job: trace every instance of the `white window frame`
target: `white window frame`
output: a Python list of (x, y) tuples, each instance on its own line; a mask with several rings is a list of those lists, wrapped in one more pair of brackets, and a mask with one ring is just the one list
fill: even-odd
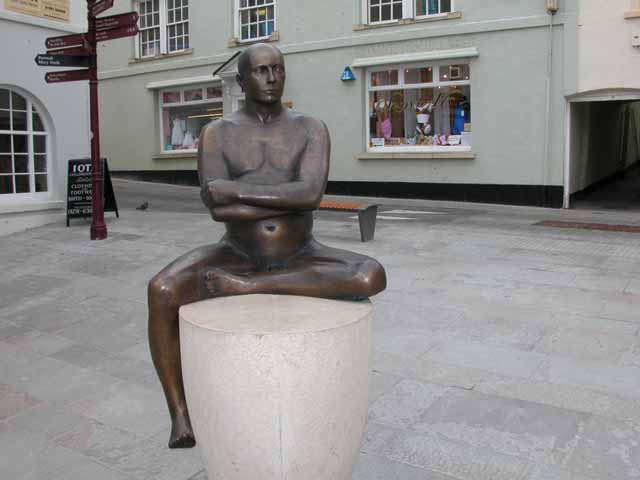
[[(10, 174), (12, 178), (14, 194), (0, 194), (0, 200), (9, 199), (19, 199), (23, 198), (44, 199), (51, 198), (53, 191), (52, 179), (53, 177), (51, 169), (52, 164), (51, 157), (52, 153), (51, 148), (51, 143), (50, 128), (43, 114), (34, 104), (30, 96), (23, 93), (23, 92), (10, 87), (4, 87), (0, 85), (2, 89), (9, 90), (11, 98), (11, 92), (16, 93), (26, 100), (27, 126), (27, 130), (0, 130), (0, 134), (5, 135), (23, 135), (28, 137), (27, 143), (28, 165), (29, 187), (30, 192), (15, 193), (16, 189), (15, 180), (16, 173)], [(35, 163), (34, 140), (34, 136), (42, 136), (46, 137), (45, 144), (46, 168), (47, 182), (47, 190), (43, 192), (36, 192), (35, 183)], [(37, 113), (45, 131), (33, 131), (33, 112)], [(13, 136), (11, 137), (12, 150), (11, 155), (14, 156), (13, 149)]]
[(274, 15), (273, 21), (274, 23), (273, 32), (270, 34), (265, 36), (248, 39), (241, 39), (241, 23), (240, 19), (241, 17), (240, 0), (234, 0), (234, 9), (233, 13), (234, 23), (234, 36), (237, 43), (251, 43), (263, 40), (270, 39), (273, 34), (277, 31), (277, 0), (265, 0), (269, 2), (268, 4), (252, 7), (248, 7), (244, 9), (265, 7), (273, 5)]
[[(165, 149), (163, 126), (163, 108), (186, 106), (202, 105), (216, 103), (223, 105), (223, 99), (224, 93), (222, 83), (219, 81), (206, 84), (182, 85), (178, 87), (170, 87), (164, 88), (158, 91), (159, 121), (159, 127), (160, 133), (159, 137), (160, 147), (160, 152), (163, 154), (188, 153), (195, 153), (198, 149), (175, 149), (169, 150)], [(184, 92), (190, 90), (202, 89), (203, 100), (189, 101), (184, 101)], [(169, 92), (180, 92), (180, 102), (163, 103), (163, 94)], [(220, 88), (222, 96), (210, 99), (206, 98), (206, 90), (211, 87)]]
[[(415, 14), (415, 6), (416, 0), (403, 0), (403, 5), (402, 10), (403, 12), (401, 20), (422, 19), (427, 18), (442, 17), (446, 16), (450, 13), (455, 11), (455, 0), (451, 0), (451, 12), (440, 13), (436, 14), (418, 15)], [(361, 0), (362, 24), (378, 25), (398, 23), (401, 19), (396, 19), (383, 21), (373, 22), (370, 21), (370, 0)], [(441, 4), (442, 0), (439, 0), (439, 11), (441, 8)]]
[[(454, 64), (459, 65), (468, 65), (471, 70), (471, 64), (467, 61), (444, 60), (437, 62), (420, 62), (404, 64), (396, 64), (378, 65), (374, 67), (367, 68), (366, 73), (365, 106), (365, 115), (364, 119), (366, 152), (371, 153), (412, 153), (449, 152), (471, 152), (472, 146), (393, 146), (371, 147), (371, 134), (369, 126), (370, 116), (370, 92), (379, 91), (405, 90), (414, 89), (459, 86), (472, 86), (472, 75), (469, 80), (449, 81), (440, 81), (440, 67)], [(416, 83), (406, 84), (404, 80), (405, 69), (427, 68), (432, 66), (433, 76), (433, 82), (427, 83)], [(398, 83), (394, 85), (372, 86), (371, 81), (372, 73), (391, 70), (398, 70)]]
[[(191, 30), (189, 27), (189, 33), (187, 37), (189, 41), (189, 46), (181, 49), (169, 51), (168, 29), (170, 25), (174, 25), (176, 22), (169, 24), (168, 19), (168, 4), (167, 0), (159, 0), (159, 19), (160, 41), (160, 54), (142, 55), (140, 33), (134, 37), (135, 58), (141, 59), (154, 58), (159, 56), (182, 52), (191, 49)], [(134, 11), (140, 13), (140, 2), (143, 0), (134, 0), (133, 5)], [(186, 23), (190, 26), (191, 16), (192, 18), (191, 11), (189, 11), (189, 17)], [(191, 3), (189, 3), (188, 8), (191, 9)]]

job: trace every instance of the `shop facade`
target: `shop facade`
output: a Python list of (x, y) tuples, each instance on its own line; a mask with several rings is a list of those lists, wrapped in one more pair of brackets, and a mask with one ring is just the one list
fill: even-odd
[(288, 106), (324, 120), (333, 138), (329, 192), (561, 206), (563, 201), (566, 97), (576, 92), (577, 0), (561, 1), (554, 16), (547, 9), (547, 1), (399, 0), (368, 0), (309, 2), (286, 0), (231, 0), (213, 3), (200, 0), (146, 0), (132, 3), (141, 15), (141, 33), (135, 40), (108, 43), (100, 52), (102, 149), (114, 171), (145, 179), (194, 182), (198, 135), (204, 125), (243, 105), (242, 93), (235, 82), (235, 64), (229, 58), (255, 40), (271, 42), (285, 53), (287, 77), (284, 99)]
[(66, 161), (73, 158), (87, 158), (89, 151), (88, 105), (88, 89), (87, 82), (47, 85), (44, 80), (45, 70), (35, 65), (34, 56), (45, 51), (45, 41), (47, 37), (84, 31), (86, 12), (80, 2), (29, 2), (28, 9), (25, 2), (13, 2), (9, 0), (0, 5), (0, 42), (4, 46), (0, 51), (0, 159), (0, 214), (30, 211), (63, 211), (66, 190)]

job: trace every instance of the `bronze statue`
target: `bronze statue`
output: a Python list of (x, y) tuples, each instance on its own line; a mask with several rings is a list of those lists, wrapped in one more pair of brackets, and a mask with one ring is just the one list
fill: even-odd
[(326, 186), (329, 168), (330, 140), (327, 128), (321, 121), (283, 107), (281, 101), (286, 76), (283, 55), (277, 48), (266, 44), (254, 44), (239, 56), (237, 80), (245, 93), (246, 103), (242, 109), (210, 123), (200, 134), (198, 165), (202, 199), (216, 221), (225, 223), (226, 233), (218, 243), (197, 248), (168, 265), (150, 281), (148, 290), (149, 312), (149, 340), (153, 361), (164, 390), (172, 421), (169, 448), (187, 448), (195, 445), (183, 388), (179, 342), (178, 311), (180, 306), (207, 298), (258, 293), (298, 295), (338, 299), (363, 299), (381, 292), (387, 286), (384, 268), (372, 258), (319, 244), (312, 236), (313, 210), (318, 207)]

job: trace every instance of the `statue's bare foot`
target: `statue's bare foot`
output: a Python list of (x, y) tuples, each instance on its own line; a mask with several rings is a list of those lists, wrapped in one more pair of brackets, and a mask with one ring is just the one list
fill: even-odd
[(212, 296), (217, 297), (237, 295), (241, 295), (251, 293), (253, 283), (248, 276), (242, 276), (229, 273), (215, 268), (208, 271), (205, 278), (207, 289)]
[(187, 415), (177, 415), (172, 422), (172, 428), (168, 445), (170, 449), (185, 448), (191, 448), (195, 446), (196, 442), (190, 422), (190, 420), (187, 413)]

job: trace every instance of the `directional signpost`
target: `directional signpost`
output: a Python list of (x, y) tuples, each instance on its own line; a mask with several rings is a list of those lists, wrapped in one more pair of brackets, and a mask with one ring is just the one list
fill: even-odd
[(90, 90), (91, 151), (92, 169), (92, 221), (90, 233), (92, 241), (107, 238), (107, 228), (104, 222), (103, 195), (103, 172), (100, 154), (98, 96), (97, 59), (96, 43), (104, 41), (133, 36), (139, 32), (137, 25), (139, 17), (138, 13), (132, 12), (99, 18), (95, 17), (113, 7), (114, 0), (87, 0), (88, 20), (88, 32), (81, 34), (74, 34), (47, 38), (45, 44), (48, 52), (44, 55), (37, 55), (34, 60), (39, 66), (56, 67), (88, 67), (83, 69), (50, 72), (45, 75), (45, 82), (50, 83), (89, 80)]

